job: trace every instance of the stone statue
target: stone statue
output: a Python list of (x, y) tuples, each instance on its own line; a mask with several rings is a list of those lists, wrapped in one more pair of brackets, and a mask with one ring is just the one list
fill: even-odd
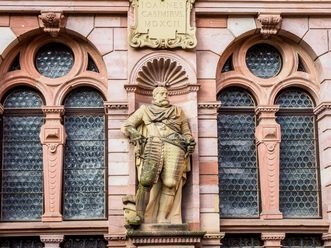
[[(127, 197), (123, 200), (124, 206), (131, 206), (126, 208), (129, 214), (125, 217), (128, 225), (139, 225), (143, 223), (157, 223), (182, 224), (181, 213), (181, 209), (182, 187), (186, 179), (186, 174), (190, 169), (190, 156), (193, 152), (195, 147), (195, 142), (190, 131), (187, 119), (182, 109), (179, 107), (169, 104), (168, 95), (168, 90), (163, 87), (158, 87), (153, 90), (153, 103), (149, 105), (143, 105), (130, 116), (124, 123), (121, 130), (130, 140), (131, 143), (135, 145), (136, 163), (139, 185), (135, 197)], [(135, 203), (136, 213), (132, 215), (132, 205)]]

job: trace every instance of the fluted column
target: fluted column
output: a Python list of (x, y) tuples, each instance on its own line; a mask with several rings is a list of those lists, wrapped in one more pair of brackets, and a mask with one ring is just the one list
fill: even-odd
[(61, 123), (61, 115), (63, 114), (64, 110), (63, 106), (47, 106), (42, 108), (46, 116), (45, 119), (45, 124), (42, 126), (40, 136), (41, 142), (43, 146), (43, 160), (44, 182), (44, 209), (44, 213), (41, 220), (45, 222), (50, 221), (62, 221), (61, 206), (62, 192), (63, 158), (63, 150), (66, 137), (63, 125)]
[(282, 247), (281, 242), (285, 237), (285, 233), (274, 233), (270, 232), (272, 233), (263, 233), (261, 234), (261, 238), (264, 242), (263, 248), (280, 248)]
[(280, 139), (281, 135), (280, 126), (276, 121), (275, 113), (279, 110), (279, 106), (260, 106), (255, 110), (258, 118), (258, 124), (255, 135), (257, 140), (258, 157), (261, 193), (262, 208), (261, 217), (263, 219), (281, 219), (282, 215), (279, 209), (279, 173), (280, 151)]
[(64, 238), (64, 235), (41, 235), (40, 238), (41, 242), (45, 243), (44, 244), (44, 248), (60, 248), (60, 243), (63, 242)]

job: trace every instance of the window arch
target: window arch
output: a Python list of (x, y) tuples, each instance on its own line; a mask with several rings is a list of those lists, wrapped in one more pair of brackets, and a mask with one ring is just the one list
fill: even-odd
[(1, 221), (23, 221), (40, 220), (43, 212), (43, 181), (42, 148), (39, 136), (41, 127), (43, 123), (43, 116), (41, 108), (44, 102), (38, 92), (28, 88), (20, 88), (12, 91), (6, 96), (3, 102), (4, 110), (2, 121), (2, 146), (1, 201)]
[(220, 195), (220, 212), (222, 217), (258, 217), (259, 213), (259, 199), (258, 176), (255, 141), (255, 102), (250, 94), (245, 90), (238, 87), (231, 87), (222, 91), (218, 96), (222, 106), (218, 115), (217, 121), (218, 125), (218, 155)]
[(275, 103), (281, 107), (277, 113), (277, 122), (281, 125), (280, 166), (280, 210), (284, 216), (289, 218), (312, 217), (320, 217), (320, 209), (319, 202), (320, 190), (318, 174), (318, 166), (316, 152), (316, 144), (315, 119), (313, 112), (314, 103), (309, 95), (301, 89), (295, 88), (289, 88), (281, 92), (276, 99)]
[(64, 184), (63, 191), (64, 198), (63, 214), (65, 219), (98, 219), (105, 218), (106, 204), (106, 177), (105, 145), (106, 139), (105, 124), (106, 120), (104, 115), (103, 102), (103, 98), (96, 90), (86, 87), (82, 87), (76, 89), (69, 93), (64, 102), (65, 111), (64, 122), (64, 126), (67, 134), (67, 138), (64, 155)]

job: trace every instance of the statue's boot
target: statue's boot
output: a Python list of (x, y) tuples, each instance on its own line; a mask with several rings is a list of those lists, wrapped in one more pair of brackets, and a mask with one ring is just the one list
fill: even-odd
[(144, 220), (144, 216), (146, 207), (149, 200), (149, 194), (150, 188), (139, 185), (138, 188), (136, 195), (136, 207), (137, 217), (138, 215), (142, 223)]
[(158, 213), (157, 218), (157, 222), (160, 223), (170, 223), (170, 220), (167, 219), (170, 212), (172, 208), (174, 201), (174, 192), (171, 191), (173, 190), (163, 190), (163, 191), (160, 197), (160, 204)]

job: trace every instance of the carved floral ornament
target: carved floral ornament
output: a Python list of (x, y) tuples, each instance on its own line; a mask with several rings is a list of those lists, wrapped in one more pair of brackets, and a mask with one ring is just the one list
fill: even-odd
[(278, 14), (279, 15), (274, 15), (260, 14), (257, 19), (257, 25), (260, 30), (260, 32), (265, 38), (269, 38), (272, 34), (273, 35), (277, 34), (281, 27), (282, 19), (282, 17)]
[(184, 65), (182, 61), (174, 56), (167, 54), (159, 54), (157, 55), (153, 55), (144, 60), (135, 67), (138, 69), (134, 70), (131, 76), (131, 84), (125, 85), (125, 89), (129, 92), (135, 92), (144, 95), (151, 95), (154, 88), (159, 86), (166, 87), (169, 91), (169, 95), (177, 95), (186, 94), (190, 92), (195, 92), (199, 90), (199, 85), (195, 84), (192, 78), (192, 73), (188, 67)]
[(57, 37), (62, 27), (63, 29), (65, 25), (65, 18), (62, 12), (41, 12), (41, 15), (39, 15), (39, 18), (41, 21), (42, 26), (44, 30), (44, 32), (48, 32), (52, 37)]
[(134, 15), (134, 25), (129, 28), (129, 45), (136, 48), (141, 47), (159, 48), (163, 49), (180, 47), (184, 49), (192, 49), (197, 45), (196, 32), (196, 28), (190, 26), (190, 18), (193, 5), (195, 0), (130, 0)]

